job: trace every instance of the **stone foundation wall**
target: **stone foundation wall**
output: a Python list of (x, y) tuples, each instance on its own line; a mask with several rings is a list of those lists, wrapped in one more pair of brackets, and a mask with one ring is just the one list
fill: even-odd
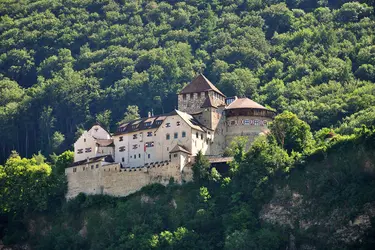
[(80, 171), (74, 172), (69, 169), (66, 170), (66, 174), (68, 182), (68, 191), (66, 195), (67, 199), (73, 198), (80, 193), (91, 194), (106, 194), (114, 196), (126, 196), (139, 190), (143, 187), (149, 184), (156, 183), (167, 185), (172, 177), (175, 182), (180, 184), (192, 180), (192, 175), (191, 166), (185, 166), (182, 172), (179, 169), (179, 165), (168, 162), (166, 163), (140, 168), (129, 168), (121, 169), (118, 163), (102, 166), (100, 168), (88, 169), (84, 171)]

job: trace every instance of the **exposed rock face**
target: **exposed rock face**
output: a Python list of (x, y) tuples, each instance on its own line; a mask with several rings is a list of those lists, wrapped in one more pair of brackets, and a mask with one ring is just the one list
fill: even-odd
[[(361, 240), (367, 230), (371, 229), (371, 219), (375, 217), (375, 202), (367, 203), (359, 210), (348, 207), (338, 207), (326, 213), (319, 211), (312, 211), (317, 209), (314, 203), (305, 199), (302, 195), (291, 190), (289, 186), (275, 190), (275, 194), (271, 201), (264, 206), (260, 214), (261, 220), (273, 224), (288, 228), (293, 232), (312, 234), (318, 241), (323, 242), (337, 246), (349, 245)], [(315, 249), (315, 246), (302, 243), (297, 249)], [(354, 219), (349, 216), (355, 214)], [(294, 236), (289, 238), (293, 240)]]

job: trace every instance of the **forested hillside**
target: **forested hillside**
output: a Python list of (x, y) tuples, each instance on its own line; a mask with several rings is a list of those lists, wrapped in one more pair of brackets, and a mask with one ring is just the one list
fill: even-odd
[(276, 0), (241, 0), (221, 1), (189, 0), (185, 1), (67, 0), (0, 0), (0, 162), (4, 162), (14, 148), (23, 156), (29, 157), (40, 150), (46, 155), (68, 149), (81, 130), (98, 121), (113, 129), (122, 118), (129, 105), (137, 105), (142, 116), (153, 108), (155, 114), (171, 111), (176, 105), (176, 93), (198, 73), (202, 72), (227, 95), (247, 96), (280, 112), (286, 110), (294, 112), (315, 130), (325, 127), (339, 128), (340, 133), (350, 133), (363, 123), (370, 125), (374, 122), (375, 86), (375, 28), (373, 0), (354, 2), (325, 0), (321, 1), (309, 0), (282, 1)]

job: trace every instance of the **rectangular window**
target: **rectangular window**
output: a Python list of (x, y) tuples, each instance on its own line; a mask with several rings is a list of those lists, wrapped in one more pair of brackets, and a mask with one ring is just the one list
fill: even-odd
[(179, 122), (178, 120), (176, 124), (178, 125), (176, 126), (178, 126), (182, 125), (181, 124), (180, 120)]
[(205, 97), (208, 97), (208, 92), (205, 92)]
[(258, 126), (259, 124), (259, 120), (255, 120), (254, 123), (255, 126)]
[(123, 141), (123, 136), (120, 136), (119, 139), (119, 141)]
[(198, 93), (197, 96), (199, 99), (201, 97), (201, 93)]
[(154, 142), (146, 142), (145, 145), (147, 147), (154, 147)]
[(94, 169), (94, 165), (91, 165), (91, 169)]
[(196, 134), (196, 138), (199, 138), (199, 135), (197, 131)]
[(232, 126), (236, 124), (236, 122), (235, 121), (231, 121), (230, 124), (231, 126), (232, 124)]
[(176, 133), (178, 132), (174, 133), (174, 139), (177, 139), (178, 137), (178, 133)]
[(138, 157), (141, 158), (141, 154), (139, 154)]
[(150, 159), (150, 154), (148, 154), (148, 159)]
[(124, 157), (122, 157), (122, 162), (124, 162)]
[(119, 152), (123, 152), (127, 149), (126, 148), (125, 146), (121, 146), (120, 148), (119, 146)]
[(73, 173), (74, 173), (78, 170), (76, 168), (73, 168)]
[(153, 132), (152, 134), (152, 132), (147, 132), (147, 137), (152, 137)]
[(245, 121), (244, 119), (244, 125), (250, 125), (250, 120), (246, 119)]
[(190, 93), (190, 99), (193, 99), (194, 95), (193, 93)]
[(186, 100), (186, 94), (183, 94), (183, 100)]
[(85, 167), (83, 167), (83, 171), (85, 171)]
[(166, 140), (170, 140), (170, 134), (166, 134)]
[(171, 127), (170, 123), (166, 123), (166, 127)]
[(84, 138), (84, 142), (86, 142), (86, 138)]
[(183, 138), (186, 137), (186, 132), (184, 131), (183, 130), (182, 135)]
[(133, 139), (137, 139), (138, 135), (136, 134), (134, 134), (133, 137)]
[(147, 122), (146, 121), (145, 126), (151, 126), (151, 122)]
[(177, 154), (174, 154), (174, 157), (177, 157)]
[(99, 166), (99, 164), (96, 164), (96, 168), (100, 167)]
[(85, 152), (87, 153), (92, 151), (91, 147), (89, 148), (85, 148)]
[(134, 155), (134, 159), (136, 159), (136, 155)]
[(137, 149), (138, 147), (139, 146), (135, 144), (134, 146), (133, 144), (133, 149)]
[(82, 154), (83, 153), (83, 149), (78, 149), (77, 152), (77, 154)]
[(203, 134), (201, 134), (201, 140), (203, 140)]

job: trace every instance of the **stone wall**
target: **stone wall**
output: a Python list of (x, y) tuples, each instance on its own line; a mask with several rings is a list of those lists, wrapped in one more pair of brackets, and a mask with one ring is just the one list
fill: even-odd
[[(181, 183), (192, 180), (192, 175), (191, 166), (187, 166), (181, 171), (180, 171), (178, 162), (171, 161), (173, 162), (166, 162), (154, 165), (146, 166), (139, 168), (120, 168), (120, 164), (118, 163), (106, 165), (102, 165), (98, 168), (91, 169), (83, 165), (66, 169), (66, 174), (68, 182), (68, 191), (66, 195), (67, 199), (73, 198), (80, 193), (91, 194), (106, 194), (114, 196), (126, 196), (139, 190), (144, 186), (154, 183), (159, 183), (164, 185), (168, 184), (172, 177), (176, 183)], [(76, 168), (75, 172), (73, 172), (73, 168)]]

